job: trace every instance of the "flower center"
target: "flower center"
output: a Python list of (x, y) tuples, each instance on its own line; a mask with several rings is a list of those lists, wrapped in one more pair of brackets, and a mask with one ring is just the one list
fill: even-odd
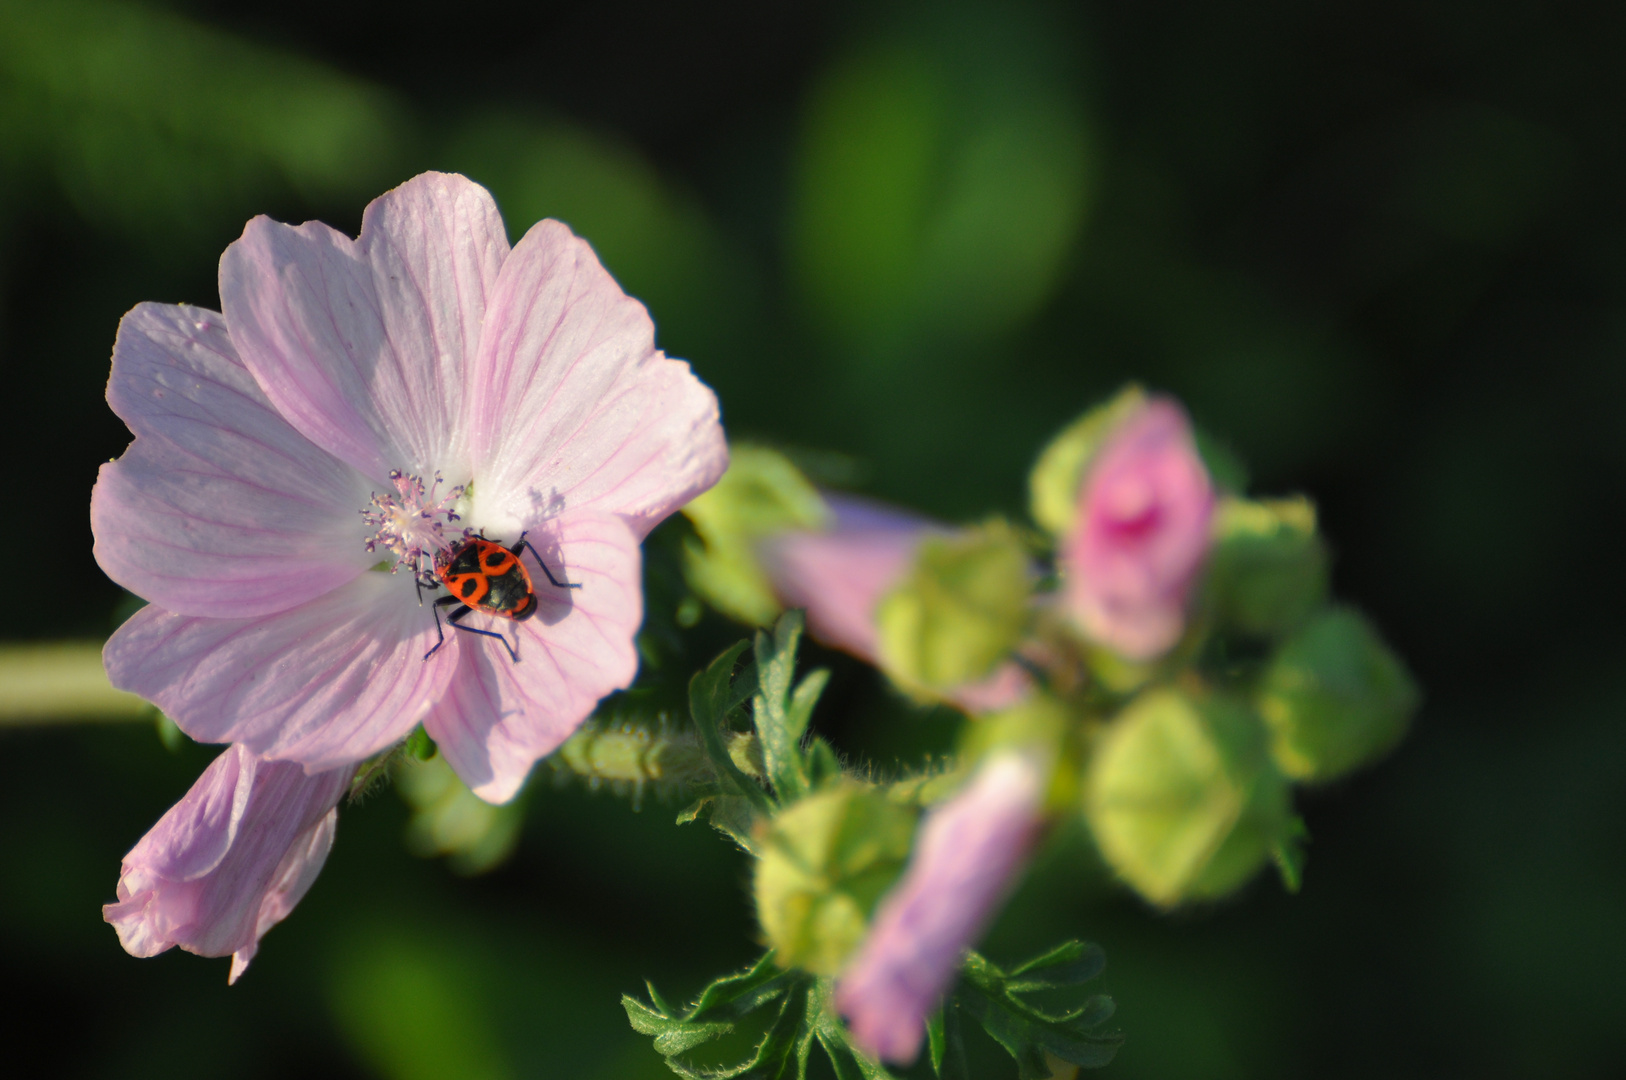
[(466, 485), (458, 485), (441, 494), (442, 476), (437, 472), (427, 489), (421, 478), (392, 470), (390, 477), (396, 491), (394, 495), (373, 493), (370, 506), (360, 511), (364, 521), (375, 530), (365, 544), (366, 550), (373, 553), (381, 549), (395, 556), (394, 573), (405, 567), (415, 574), (421, 570), (426, 559), (432, 562), (434, 553), (451, 549), (452, 541), (448, 536), (451, 524), (461, 519), (453, 508), (465, 493)]

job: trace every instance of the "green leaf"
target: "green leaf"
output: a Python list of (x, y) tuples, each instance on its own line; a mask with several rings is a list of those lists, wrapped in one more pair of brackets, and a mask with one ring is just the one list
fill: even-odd
[(1096, 977), (1105, 969), (1105, 953), (1096, 945), (1075, 940), (1066, 943), (1013, 969), (1007, 987), (1011, 992), (1018, 993), (1078, 985)]
[(1302, 819), (1296, 815), (1289, 820), (1287, 836), (1274, 845), (1271, 853), (1286, 891), (1291, 894), (1297, 894), (1302, 886), (1304, 868), (1307, 861), (1307, 845), (1309, 838), (1309, 832)]
[(760, 1005), (768, 988), (777, 981), (783, 974), (773, 962), (773, 954), (770, 949), (752, 967), (743, 972), (719, 978), (705, 988), (689, 1014), (691, 1018), (711, 1013), (726, 1008), (735, 1008), (742, 1012), (748, 1012)]
[(820, 668), (812, 671), (797, 685), (785, 707), (787, 729), (798, 732), (798, 741), (803, 737), (809, 724), (812, 712), (829, 681), (830, 673), (827, 669)]
[[(1021, 996), (1040, 990), (1056, 995), (1097, 976), (1105, 963), (1097, 946), (1072, 941), (1021, 965), (1009, 975), (976, 953), (969, 954), (959, 983), (944, 1012), (950, 1017), (957, 1008), (972, 1018), (1017, 1061), (1021, 1080), (1047, 1080), (1053, 1073), (1046, 1054), (1084, 1068), (1102, 1067), (1111, 1061), (1123, 1039), (1122, 1033), (1096, 1030), (1115, 1012), (1111, 998), (1097, 994), (1064, 1002), (1060, 1011), (1050, 1011)], [(939, 1067), (939, 1076), (950, 1076)]]
[(941, 1064), (935, 1056), (932, 1063), (941, 1080), (972, 1080), (964, 1044), (963, 1022), (960, 1008), (950, 999), (937, 1014), (941, 1019), (943, 1038), (943, 1047)]
[(310, 199), (352, 198), (379, 191), (385, 177), (400, 177), (412, 134), (403, 105), (384, 90), (288, 52), (272, 49), (150, 5), (96, 0), (57, 0), (52, 3), (0, 3), (0, 130), (5, 130), (6, 164), (36, 161), (41, 173), (56, 178), (69, 202), (87, 221), (150, 241), (158, 253), (215, 244), (223, 226), (291, 189)]
[[(747, 970), (714, 980), (687, 1011), (676, 1010), (649, 984), (650, 1004), (627, 995), (621, 1000), (633, 1029), (650, 1037), (674, 1073), (697, 1080), (793, 1080), (805, 1080), (813, 1046), (821, 1047), (841, 1080), (895, 1080), (888, 1071), (853, 1047), (831, 1007), (832, 982), (796, 969), (779, 970), (771, 950)], [(687, 1054), (732, 1035), (737, 1038), (765, 1023), (765, 1028), (740, 1061), (700, 1064)], [(714, 1058), (726, 1049), (726, 1044), (710, 1046)]]
[(840, 1080), (894, 1080), (890, 1072), (854, 1045), (846, 1028), (834, 1012), (833, 1000), (834, 979), (822, 978), (815, 982), (810, 992), (807, 1021)]
[(817, 1033), (818, 1041), (825, 1051), (839, 1080), (888, 1080), (892, 1075), (876, 1062), (859, 1053), (841, 1035), (820, 1029)]
[(690, 684), (690, 709), (705, 751), (717, 774), (720, 788), (726, 793), (745, 797), (764, 813), (771, 812), (772, 804), (765, 792), (736, 766), (729, 753), (726, 726), (733, 692), (732, 677), (734, 665), (750, 644), (741, 640), (718, 657), (703, 671), (695, 675)]
[(795, 800), (808, 793), (811, 784), (800, 745), (813, 708), (829, 674), (817, 671), (792, 690), (797, 649), (804, 626), (804, 613), (797, 609), (784, 613), (777, 622), (772, 636), (759, 631), (755, 640), (756, 673), (760, 689), (753, 699), (755, 724), (764, 754), (769, 779), (781, 803)]
[(848, 340), (892, 340), (904, 332), (956, 340), (1001, 332), (1033, 314), (1056, 286), (1093, 190), (1090, 145), (1083, 116), (1067, 89), (1054, 26), (1009, 5), (947, 10), (905, 40), (872, 39), (835, 58), (808, 89), (806, 123), (795, 154), (787, 248), (793, 277), (809, 310)]

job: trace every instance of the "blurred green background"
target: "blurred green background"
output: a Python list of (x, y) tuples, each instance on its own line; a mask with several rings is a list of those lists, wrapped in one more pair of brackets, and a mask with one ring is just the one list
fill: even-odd
[[(0, 354), (8, 409), (0, 431), (15, 507), (8, 640), (105, 637), (122, 597), (91, 560), (86, 498), (97, 468), (129, 441), (101, 398), (117, 317), (142, 299), (217, 305), (215, 259), (254, 213), (356, 229), (365, 201), (426, 167), (462, 171), (492, 188), (515, 236), (544, 214), (570, 222), (655, 317), (661, 344), (718, 389), (730, 433), (840, 452), (826, 464), (859, 488), (951, 519), (1023, 510), (1025, 469), (1052, 430), (1129, 377), (1175, 393), (1250, 463), (1257, 492), (1310, 492), (1336, 549), (1336, 588), (1369, 611), (1419, 675), (1427, 700), (1411, 739), (1381, 765), (1300, 801), (1314, 840), (1302, 895), (1264, 878), (1231, 903), (1164, 917), (1104, 881), (1077, 836), (1056, 836), (984, 950), (1003, 961), (1074, 934), (1102, 943), (1127, 1042), (1107, 1077), (1611, 1076), (1626, 1052), (1619, 1015), (1626, 947), (1626, 721), (1619, 544), (1626, 489), (1626, 9), (1500, 0), (1124, 3), (531, 3), (0, 0)], [(675, 805), (535, 782), (517, 857), (493, 873), (465, 879), (402, 844), (408, 809), (389, 791), (343, 811), (338, 843), (319, 884), (230, 991), (224, 960), (127, 958), (100, 917), (124, 852), (189, 785), (213, 749), (166, 750), (148, 724), (12, 725), (0, 731), (0, 1032), (9, 1076), (605, 1078), (670, 1075), (616, 1003), (647, 976), (676, 996), (755, 954), (743, 857), (700, 826), (673, 827)], [(816, 653), (837, 675), (813, 723), (847, 753), (885, 766), (949, 744), (954, 718), (908, 710), (859, 664)], [(689, 663), (737, 632), (708, 619)]]

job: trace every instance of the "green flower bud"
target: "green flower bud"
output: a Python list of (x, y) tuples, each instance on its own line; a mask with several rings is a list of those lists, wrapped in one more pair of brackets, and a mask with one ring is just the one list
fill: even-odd
[(1032, 573), (1030, 559), (1019, 537), (1007, 523), (996, 519), (985, 525), (922, 539), (910, 575), (876, 607), (881, 667), (902, 686), (947, 691), (985, 678), (1016, 646), (1027, 624)]
[(1030, 474), (1030, 510), (1034, 521), (1058, 539), (1068, 532), (1074, 519), (1080, 484), (1089, 462), (1104, 439), (1118, 424), (1144, 404), (1147, 396), (1138, 385), (1130, 384), (1109, 401), (1087, 411), (1053, 439), (1041, 454)]
[(1252, 635), (1283, 634), (1304, 621), (1324, 600), (1327, 590), (1327, 553), (1317, 533), (1315, 505), (1301, 496), (1292, 499), (1257, 501), (1234, 498), (1222, 499), (1215, 519), (1216, 543), (1210, 554), (1209, 593), (1215, 616), (1222, 624)]
[(1271, 766), (1265, 747), (1265, 733), (1258, 719), (1240, 703), (1220, 697), (1197, 699), (1167, 687), (1143, 692), (1104, 730), (1085, 777), (1085, 813), (1102, 853), (1114, 870), (1151, 902), (1169, 908), (1185, 900), (1220, 897), (1239, 887), (1266, 862), (1273, 847), (1287, 836), (1291, 821), (1287, 780)]
[(762, 538), (791, 529), (818, 529), (824, 527), (829, 515), (823, 499), (806, 477), (779, 452), (752, 445), (731, 446), (729, 468), (718, 483), (683, 507), (701, 542), (687, 544), (685, 551), (685, 575), (690, 587), (723, 613), (750, 624), (771, 625), (781, 608), (756, 556), (755, 546)]
[(871, 910), (901, 872), (910, 851), (917, 813), (913, 808), (889, 800), (879, 791), (849, 784), (819, 792), (782, 810), (774, 819), (755, 872), (754, 892), (759, 919), (778, 963), (825, 975), (835, 975), (866, 934)]
[(1324, 782), (1381, 756), (1401, 739), (1420, 697), (1416, 686), (1400, 661), (1361, 615), (1349, 609), (1337, 608), (1324, 611), (1282, 646), (1261, 681), (1258, 706), (1271, 731), (1271, 751), (1282, 771), (1299, 780)]
[(482, 874), (506, 861), (518, 844), (524, 815), (524, 798), (502, 805), (492, 805), (475, 796), (439, 754), (424, 760), (405, 754), (395, 763), (394, 774), (397, 790), (413, 811), (407, 826), (406, 841), (409, 850), (422, 857), (447, 856), (449, 866), (457, 873), (468, 875)]

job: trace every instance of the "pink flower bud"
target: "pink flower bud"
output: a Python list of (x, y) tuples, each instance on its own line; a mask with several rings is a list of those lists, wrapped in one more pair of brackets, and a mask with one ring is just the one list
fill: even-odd
[[(786, 606), (806, 608), (809, 631), (814, 638), (877, 666), (881, 661), (876, 609), (880, 601), (906, 580), (914, 565), (919, 544), (928, 537), (950, 535), (953, 530), (933, 520), (871, 500), (849, 496), (825, 494), (832, 523), (824, 531), (788, 531), (761, 543), (758, 555), (777, 595)], [(951, 695), (955, 703), (972, 713), (994, 711), (1014, 705), (1031, 690), (1031, 680), (1017, 663), (1004, 663), (984, 680), (956, 688)]]
[(1089, 468), (1080, 487), (1074, 521), (1062, 548), (1062, 569), (1067, 576), (1066, 603), (1083, 631), (1092, 639), (1133, 661), (1158, 658), (1178, 641), (1184, 629), (1188, 595), (1210, 545), (1214, 494), (1183, 410), (1172, 400), (1153, 398), (1109, 436)]
[(125, 949), (134, 956), (150, 957), (177, 945), (200, 956), (233, 956), (228, 982), (235, 982), (256, 952), (260, 937), (292, 910), (317, 877), (333, 842), (338, 802), (356, 772), (352, 765), (308, 776), (299, 764), (261, 760), (236, 743), (214, 760), (185, 795), (124, 858), (115, 902), (104, 906), (104, 918), (114, 926)]
[(905, 578), (911, 568), (918, 545), (927, 535), (948, 533), (947, 528), (921, 516), (869, 500), (849, 496), (826, 495), (833, 524), (824, 531), (789, 531), (767, 541), (761, 547), (762, 561), (776, 592), (788, 606), (806, 608), (809, 631), (819, 640), (874, 664), (879, 646), (874, 610), (879, 601)]
[(1026, 754), (1007, 752), (986, 760), (966, 788), (928, 815), (921, 827), (913, 856), (903, 878), (878, 908), (868, 935), (837, 984), (834, 1006), (848, 1021), (855, 1043), (869, 1054), (898, 1063), (910, 1063), (918, 1054), (928, 1014), (936, 1008), (958, 969), (964, 951), (976, 941), (1011, 888), (1037, 837), (1044, 789), (1043, 770)]

